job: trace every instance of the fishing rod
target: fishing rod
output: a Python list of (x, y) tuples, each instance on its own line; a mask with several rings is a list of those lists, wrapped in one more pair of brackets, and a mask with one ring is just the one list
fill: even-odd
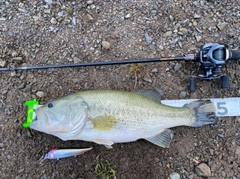
[(198, 61), (200, 67), (203, 71), (203, 74), (199, 74), (194, 76), (191, 76), (190, 81), (190, 91), (196, 91), (196, 79), (209, 80), (217, 79), (218, 78), (222, 78), (222, 83), (221, 88), (225, 89), (229, 89), (229, 79), (227, 75), (221, 73), (222, 67), (227, 64), (229, 60), (240, 60), (240, 50), (229, 50), (227, 45), (215, 43), (210, 43), (202, 46), (197, 54), (188, 54), (185, 56), (174, 57), (158, 58), (149, 58), (134, 60), (109, 61), (107, 62), (89, 62), (85, 63), (65, 64), (42, 65), (34, 66), (10, 67), (4, 68), (0, 68), (0, 71), (10, 71), (23, 70), (42, 69), (55, 68), (78, 67), (96, 66), (111, 65), (120, 65), (124, 64), (143, 63), (157, 62), (174, 61)]

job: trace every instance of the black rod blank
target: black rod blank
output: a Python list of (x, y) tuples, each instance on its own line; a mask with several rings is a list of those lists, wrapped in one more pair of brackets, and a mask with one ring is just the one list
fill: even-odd
[[(30, 66), (14, 67), (0, 68), (0, 71), (6, 71), (25, 70), (38, 69), (57, 68), (76, 67), (96, 66), (109, 65), (119, 65), (123, 64), (142, 63), (156, 62), (167, 61), (175, 61), (190, 60), (185, 58), (187, 57), (171, 57), (169, 58), (161, 58), (163, 59), (157, 58), (149, 58), (134, 60), (125, 60), (117, 61), (99, 62), (88, 62), (84, 63), (66, 64), (62, 64), (44, 65), (34, 66)], [(195, 59), (190, 59), (193, 60)]]

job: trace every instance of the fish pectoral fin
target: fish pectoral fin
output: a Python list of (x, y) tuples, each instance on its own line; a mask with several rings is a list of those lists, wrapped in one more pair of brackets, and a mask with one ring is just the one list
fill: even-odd
[(111, 145), (115, 144), (109, 139), (104, 139), (96, 138), (98, 139), (93, 139), (93, 143), (94, 141), (95, 143), (104, 145), (108, 148), (112, 148)]
[(139, 90), (135, 92), (138, 93), (142, 95), (152, 99), (160, 103), (161, 103), (161, 99), (162, 100), (164, 95), (162, 91), (163, 90), (161, 90), (158, 88), (153, 88), (155, 89), (145, 90)]
[(166, 131), (161, 132), (161, 133), (149, 138), (144, 138), (148, 141), (154, 144), (164, 148), (169, 148), (170, 146), (171, 140), (172, 142), (173, 135), (172, 131), (169, 129), (164, 130)]

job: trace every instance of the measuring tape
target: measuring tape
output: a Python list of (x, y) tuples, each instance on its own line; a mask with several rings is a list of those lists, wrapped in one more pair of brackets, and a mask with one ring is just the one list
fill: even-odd
[[(240, 116), (240, 98), (236, 98), (238, 97), (234, 98), (211, 98), (210, 100), (214, 103), (216, 110), (216, 116), (220, 117), (235, 116)], [(186, 99), (182, 100), (162, 100), (161, 103), (167, 105), (177, 107), (182, 107), (182, 106), (198, 99)]]

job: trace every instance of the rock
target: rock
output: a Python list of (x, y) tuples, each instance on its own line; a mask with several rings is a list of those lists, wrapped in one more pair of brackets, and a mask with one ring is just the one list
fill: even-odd
[(240, 124), (240, 117), (238, 117), (240, 116), (236, 117), (236, 119)]
[(91, 4), (90, 7), (91, 9), (95, 9), (97, 7), (93, 4)]
[(235, 155), (239, 156), (237, 157), (240, 158), (240, 147), (238, 146), (235, 152)]
[(72, 20), (72, 24), (75, 25), (77, 24), (77, 22), (75, 17), (73, 17)]
[(200, 15), (196, 14), (194, 14), (194, 19), (200, 19), (202, 17)]
[(108, 49), (106, 50), (110, 49), (110, 43), (106, 41), (102, 41), (102, 45), (103, 49)]
[(12, 77), (16, 76), (16, 72), (14, 71), (12, 72), (11, 73), (11, 77)]
[(172, 31), (168, 31), (163, 35), (166, 37), (170, 37), (172, 35)]
[(225, 29), (227, 27), (228, 23), (224, 22), (223, 23), (221, 22), (217, 24), (217, 28), (221, 31)]
[(179, 174), (175, 172), (174, 172), (170, 174), (169, 177), (171, 179), (180, 179), (181, 178)]
[(188, 29), (184, 28), (180, 28), (179, 31), (186, 35), (188, 33)]
[(93, 17), (89, 14), (87, 14), (87, 18), (90, 20), (93, 20)]
[(187, 96), (187, 92), (183, 91), (181, 91), (179, 95), (180, 98), (185, 98)]
[(195, 36), (197, 42), (199, 42), (200, 41), (202, 37), (200, 36)]
[(74, 57), (73, 59), (74, 63), (80, 63), (81, 61), (78, 57)]
[(145, 77), (144, 76), (143, 81), (150, 83), (152, 83), (152, 81), (150, 77)]
[(23, 90), (24, 93), (26, 93), (30, 91), (31, 90), (31, 86), (30, 85), (26, 85), (24, 89)]
[(15, 58), (11, 58), (16, 61), (20, 61), (24, 58), (20, 57), (13, 57)]
[(179, 40), (178, 43), (178, 44), (180, 48), (182, 48), (182, 44)]
[(17, 57), (18, 55), (19, 54), (15, 51), (12, 52), (12, 57)]
[(158, 72), (157, 68), (155, 68), (150, 71), (153, 73), (158, 73)]
[(51, 0), (45, 0), (45, 2), (49, 5), (50, 5), (54, 2)]
[(1, 67), (5, 67), (6, 65), (6, 61), (0, 60), (0, 65)]
[(50, 21), (51, 23), (55, 25), (56, 23), (57, 25), (57, 20), (54, 18), (53, 17)]
[(87, 5), (90, 5), (94, 3), (92, 2), (94, 1), (90, 0), (88, 2), (87, 0)]
[(59, 11), (61, 12), (58, 12), (57, 16), (60, 17), (62, 17), (64, 13), (64, 11)]
[(23, 83), (19, 85), (18, 88), (19, 89), (23, 89), (25, 87), (25, 83)]
[(210, 177), (211, 175), (211, 171), (209, 166), (204, 163), (202, 163), (196, 167), (195, 171), (198, 176), (206, 177)]
[(35, 94), (39, 97), (43, 97), (44, 96), (44, 92), (43, 91), (39, 91)]
[(45, 10), (44, 11), (45, 14), (50, 14), (51, 12), (51, 10), (49, 9), (47, 9)]
[(179, 71), (181, 69), (182, 65), (180, 64), (176, 64), (174, 67), (174, 71)]
[(125, 19), (129, 19), (131, 16), (131, 14), (127, 14), (125, 17)]
[(146, 32), (145, 34), (145, 39), (148, 44), (151, 44), (153, 40)]
[(0, 143), (0, 148), (3, 148), (4, 146), (4, 144), (2, 143)]
[(23, 8), (24, 7), (24, 3), (20, 2), (19, 5), (20, 8)]

